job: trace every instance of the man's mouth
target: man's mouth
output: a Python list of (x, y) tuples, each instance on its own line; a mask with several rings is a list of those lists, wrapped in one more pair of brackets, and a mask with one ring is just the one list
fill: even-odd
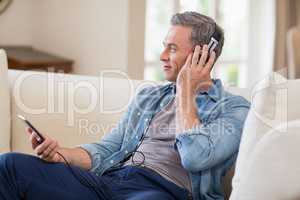
[(171, 68), (171, 66), (169, 65), (164, 65), (163, 68), (165, 70), (170, 70)]

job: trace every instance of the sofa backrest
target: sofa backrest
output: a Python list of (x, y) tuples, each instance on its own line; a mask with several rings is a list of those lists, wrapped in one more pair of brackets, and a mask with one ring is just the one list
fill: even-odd
[[(47, 73), (39, 72), (28, 72), (13, 70), (9, 70), (9, 76), (12, 107), (11, 106), (12, 116), (12, 150), (21, 152), (32, 153), (31, 149), (25, 134), (24, 124), (16, 118), (17, 113), (23, 115), (31, 121), (41, 132), (57, 138), (65, 146), (72, 146), (84, 143), (93, 142), (97, 141), (113, 127), (127, 107), (131, 99), (140, 88), (146, 87), (157, 83), (145, 81), (128, 80), (117, 78), (109, 78), (86, 76)], [(246, 89), (228, 88), (231, 92), (245, 96), (249, 99)]]
[(23, 115), (35, 125), (38, 130), (59, 140), (62, 145), (69, 147), (80, 144), (98, 141), (101, 137), (113, 127), (130, 101), (132, 94), (139, 85), (139, 81), (128, 81), (124, 79), (110, 78), (101, 78), (89, 76), (84, 76), (35, 72), (28, 72), (13, 70), (9, 70), (9, 77), (11, 94), (12, 130), (12, 150), (21, 152), (32, 153), (27, 137), (24, 124), (16, 118), (17, 113)]

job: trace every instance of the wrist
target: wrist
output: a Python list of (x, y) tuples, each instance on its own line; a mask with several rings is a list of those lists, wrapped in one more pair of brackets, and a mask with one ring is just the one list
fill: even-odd
[(64, 148), (59, 148), (57, 152), (62, 155), (59, 155), (59, 157), (60, 158), (59, 162), (67, 164), (67, 163), (70, 164), (72, 163), (72, 160), (70, 154), (69, 156), (70, 151), (69, 153), (68, 149)]
[(196, 96), (199, 92), (203, 92), (208, 91), (213, 84), (213, 80), (212, 79), (208, 79), (210, 80), (203, 81), (199, 83), (179, 84), (176, 85), (176, 91), (177, 89), (178, 93), (182, 93), (183, 95), (190, 96)]
[(194, 90), (189, 87), (178, 86), (177, 84), (176, 88), (176, 92), (177, 96), (185, 96), (185, 97), (189, 96), (193, 97), (191, 96), (195, 96), (194, 92), (195, 94)]
[(179, 92), (176, 98), (176, 105), (178, 109), (181, 114), (188, 113), (186, 114), (193, 112), (196, 108), (196, 95), (188, 95), (184, 93), (181, 93)]

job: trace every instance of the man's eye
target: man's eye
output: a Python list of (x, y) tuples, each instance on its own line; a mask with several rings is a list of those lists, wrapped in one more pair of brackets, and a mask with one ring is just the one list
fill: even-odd
[(175, 53), (176, 52), (176, 48), (170, 48), (170, 52)]

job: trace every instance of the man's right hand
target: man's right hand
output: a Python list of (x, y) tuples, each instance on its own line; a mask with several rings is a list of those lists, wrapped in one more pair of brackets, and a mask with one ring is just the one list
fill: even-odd
[[(90, 156), (87, 151), (79, 147), (73, 148), (61, 148), (57, 141), (45, 135), (43, 135), (45, 139), (43, 143), (39, 144), (35, 137), (35, 133), (32, 129), (28, 128), (27, 130), (30, 134), (30, 138), (29, 139), (32, 145), (33, 150), (35, 150), (36, 154), (42, 159), (48, 162), (57, 163), (59, 162), (64, 163), (68, 162), (68, 164), (71, 164), (87, 170), (91, 169), (92, 165), (92, 160)], [(60, 156), (63, 155), (66, 160), (65, 160)]]
[(60, 162), (65, 162), (61, 156), (58, 153), (60, 149), (60, 147), (57, 141), (47, 136), (43, 135), (45, 139), (40, 145), (36, 138), (36, 133), (30, 128), (27, 129), (27, 130), (30, 134), (30, 135), (29, 139), (32, 145), (32, 148), (39, 157), (44, 160), (48, 162), (55, 162), (53, 163)]

